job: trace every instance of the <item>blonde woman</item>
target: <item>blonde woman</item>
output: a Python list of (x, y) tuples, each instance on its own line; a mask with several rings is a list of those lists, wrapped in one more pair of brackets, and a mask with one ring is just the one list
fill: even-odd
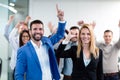
[[(77, 46), (73, 46), (69, 49), (68, 50), (64, 50), (64, 49), (66, 45), (65, 43), (67, 42), (67, 40), (66, 38), (66, 42), (63, 42), (62, 43), (59, 47), (57, 51), (57, 52), (56, 56), (59, 57), (66, 58), (71, 57), (73, 62), (73, 64), (72, 79), (70, 80), (103, 80), (103, 75), (102, 60), (102, 51), (98, 48), (97, 48), (95, 44), (95, 40), (93, 32), (91, 25), (87, 24), (84, 24), (79, 31), (78, 44)], [(75, 36), (73, 35), (71, 35), (71, 38)]]

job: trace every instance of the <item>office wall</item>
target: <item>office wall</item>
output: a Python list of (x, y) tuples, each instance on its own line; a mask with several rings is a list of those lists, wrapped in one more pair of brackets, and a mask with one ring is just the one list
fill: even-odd
[(94, 32), (95, 30), (95, 34), (98, 40), (102, 41), (103, 39), (103, 33), (105, 29), (110, 29), (114, 32), (114, 36), (113, 40), (118, 40), (119, 34), (118, 22), (120, 18), (120, 1), (116, 0), (30, 0), (29, 10), (29, 14), (32, 18), (33, 19), (39, 19), (43, 21), (45, 25), (45, 35), (48, 35), (49, 33), (49, 29), (47, 28), (47, 24), (50, 20), (56, 27), (57, 25), (57, 20), (58, 22), (56, 15), (56, 9), (55, 5), (58, 4), (59, 8), (63, 10), (64, 10), (65, 14), (65, 18), (67, 21), (67, 29), (69, 29), (69, 27), (73, 25), (77, 25), (77, 21), (82, 20), (89, 23), (90, 22), (94, 21), (96, 22), (96, 26)]

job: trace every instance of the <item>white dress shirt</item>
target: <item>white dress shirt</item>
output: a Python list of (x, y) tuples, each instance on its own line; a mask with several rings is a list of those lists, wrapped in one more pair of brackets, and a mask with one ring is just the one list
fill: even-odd
[(33, 45), (37, 54), (41, 68), (42, 72), (42, 80), (52, 80), (52, 77), (50, 67), (49, 57), (48, 53), (48, 49), (46, 45), (42, 44), (41, 40), (40, 42), (40, 46), (38, 47), (31, 39), (31, 42)]

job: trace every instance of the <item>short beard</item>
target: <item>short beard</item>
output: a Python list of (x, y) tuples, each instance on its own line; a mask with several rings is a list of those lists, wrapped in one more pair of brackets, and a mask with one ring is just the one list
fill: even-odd
[(35, 35), (32, 35), (33, 39), (36, 41), (40, 41), (42, 37), (42, 36), (39, 38), (35, 38)]

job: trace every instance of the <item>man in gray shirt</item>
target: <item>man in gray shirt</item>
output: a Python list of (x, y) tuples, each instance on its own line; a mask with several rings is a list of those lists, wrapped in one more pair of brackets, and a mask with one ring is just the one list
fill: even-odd
[[(103, 66), (104, 80), (119, 80), (118, 75), (118, 56), (120, 48), (120, 36), (119, 39), (117, 42), (113, 43), (112, 40), (113, 36), (113, 32), (110, 30), (105, 30), (104, 33), (104, 41), (106, 42), (102, 43), (98, 43), (97, 41), (97, 46), (103, 50)], [(120, 21), (119, 23), (119, 29), (120, 27)], [(120, 32), (119, 33), (120, 35)]]

